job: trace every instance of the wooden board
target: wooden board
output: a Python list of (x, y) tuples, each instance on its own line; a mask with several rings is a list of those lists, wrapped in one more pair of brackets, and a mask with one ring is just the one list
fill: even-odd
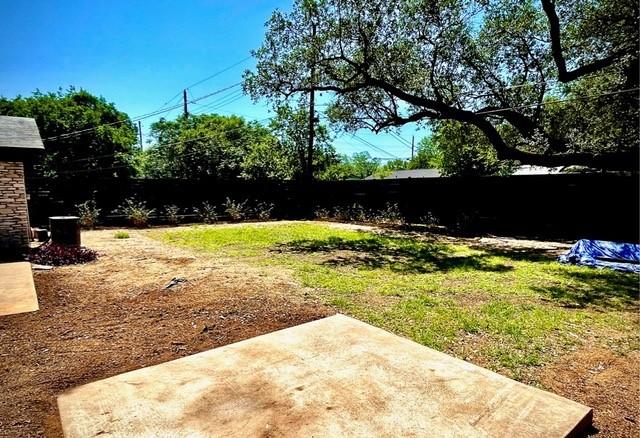
[(39, 309), (37, 297), (30, 263), (26, 262), (16, 262), (12, 263), (0, 263), (0, 316), (35, 311)]
[(229, 437), (297, 437), (380, 436), (399, 437), (424, 436), (563, 437), (578, 433), (591, 424), (591, 409), (553, 394), (525, 385), (345, 316), (337, 315), (158, 365), (141, 369), (75, 388), (59, 396), (58, 403), (65, 437)]

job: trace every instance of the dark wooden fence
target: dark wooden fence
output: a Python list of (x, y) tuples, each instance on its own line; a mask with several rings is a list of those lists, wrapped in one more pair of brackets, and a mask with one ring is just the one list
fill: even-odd
[(307, 218), (315, 208), (345, 207), (357, 203), (368, 209), (381, 209), (388, 203), (397, 204), (405, 218), (411, 222), (419, 222), (428, 217), (451, 229), (461, 229), (469, 232), (570, 239), (587, 238), (639, 241), (639, 188), (637, 176), (597, 174), (569, 174), (565, 175), (378, 180), (318, 182), (308, 186), (296, 182), (268, 181), (253, 182), (243, 181), (170, 180), (106, 179), (76, 178), (71, 180), (27, 179), (31, 220), (34, 225), (46, 224), (48, 216), (75, 213), (77, 203), (94, 198), (102, 210), (105, 222), (114, 224), (123, 219), (111, 213), (125, 198), (133, 197), (160, 211), (164, 205), (175, 204), (188, 213), (205, 200), (218, 206), (226, 199), (272, 202), (276, 205), (274, 216), (281, 218)]

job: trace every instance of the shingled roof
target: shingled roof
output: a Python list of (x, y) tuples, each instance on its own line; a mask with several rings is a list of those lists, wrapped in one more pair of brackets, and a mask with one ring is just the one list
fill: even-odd
[(0, 147), (19, 148), (26, 148), (45, 149), (34, 119), (22, 117), (0, 116)]
[(39, 131), (34, 119), (30, 118), (6, 116), (0, 116), (0, 156), (5, 157), (19, 158), (29, 155), (33, 152), (44, 151), (44, 146)]

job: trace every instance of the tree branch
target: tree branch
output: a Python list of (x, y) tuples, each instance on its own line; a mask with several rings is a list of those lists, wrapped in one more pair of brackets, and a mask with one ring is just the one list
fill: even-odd
[(635, 170), (640, 156), (640, 152), (637, 148), (618, 152), (606, 152), (600, 153), (578, 152), (543, 154), (523, 151), (507, 144), (493, 125), (483, 117), (477, 117), (469, 122), (479, 128), (489, 140), (496, 151), (499, 160), (516, 160), (523, 164), (548, 167), (555, 167), (575, 165), (584, 166), (592, 168), (602, 168), (620, 170)]
[(551, 45), (552, 55), (558, 71), (558, 79), (560, 82), (567, 83), (589, 74), (593, 73), (613, 64), (624, 52), (618, 52), (603, 58), (569, 71), (567, 69), (561, 42), (560, 21), (556, 12), (554, 0), (541, 0), (542, 6), (547, 18), (549, 25), (549, 33), (551, 40)]
[(377, 128), (377, 132), (387, 127), (396, 126), (401, 126), (407, 123), (416, 122), (422, 120), (426, 118), (437, 119), (439, 118), (438, 114), (428, 110), (422, 110), (414, 113), (407, 117), (403, 117), (398, 115), (394, 115), (383, 121), (376, 124)]
[(489, 116), (502, 118), (517, 129), (520, 134), (527, 138), (531, 137), (535, 132), (537, 125), (528, 117), (516, 111), (498, 108), (500, 107), (487, 106), (476, 112), (479, 115), (484, 112), (490, 113), (495, 112)]

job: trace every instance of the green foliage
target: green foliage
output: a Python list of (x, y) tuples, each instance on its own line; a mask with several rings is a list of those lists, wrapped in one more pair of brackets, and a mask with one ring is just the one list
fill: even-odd
[(147, 226), (151, 217), (155, 210), (148, 208), (144, 201), (137, 201), (132, 198), (127, 198), (114, 212), (124, 215), (130, 222), (133, 226), (142, 228)]
[(330, 209), (321, 207), (316, 207), (313, 214), (316, 219), (326, 220), (331, 218), (331, 213)]
[[(231, 180), (239, 178), (255, 180), (301, 178), (306, 167), (306, 152), (308, 133), (308, 113), (301, 107), (279, 106), (268, 128), (256, 122), (248, 122), (238, 116), (225, 116), (214, 114), (192, 115), (187, 118), (181, 117), (174, 121), (161, 120), (152, 125), (151, 134), (154, 144), (135, 159), (135, 165), (145, 177), (208, 178)], [(314, 161), (314, 169), (320, 171), (333, 160), (334, 154), (328, 129), (320, 123), (316, 128), (316, 137)]]
[(179, 222), (179, 213), (180, 209), (175, 205), (167, 205), (164, 209), (165, 216), (168, 224), (175, 225)]
[[(136, 129), (125, 113), (118, 111), (114, 105), (101, 97), (97, 97), (84, 90), (71, 87), (64, 91), (45, 93), (37, 91), (28, 97), (19, 96), (13, 99), (0, 98), (0, 115), (30, 117), (35, 119), (45, 146), (45, 152), (34, 164), (34, 169), (37, 174), (52, 177), (87, 173), (98, 176), (130, 176), (136, 171), (130, 163), (135, 151), (134, 147), (137, 137)], [(59, 137), (64, 134), (105, 124), (97, 129), (93, 129), (73, 136)]]
[(114, 235), (115, 238), (118, 239), (126, 239), (130, 238), (130, 236), (128, 232), (124, 231), (117, 231)]
[[(267, 129), (255, 122), (247, 122), (240, 116), (225, 116), (214, 114), (203, 114), (177, 118), (174, 122), (162, 119), (151, 126), (151, 134), (154, 144), (144, 152), (144, 157), (141, 161), (140, 166), (143, 175), (149, 177), (234, 179), (243, 175), (270, 176), (270, 169), (256, 170), (254, 147), (263, 152), (266, 147), (274, 143), (274, 139)], [(247, 156), (252, 160), (245, 170), (244, 161)]]
[(416, 158), (412, 163), (419, 161), (425, 161), (430, 165), (439, 169), (444, 176), (470, 176), (493, 175), (508, 175), (518, 166), (512, 161), (502, 161), (498, 159), (495, 150), (482, 132), (473, 126), (454, 121), (446, 121), (435, 124), (432, 136), (424, 139), (420, 142)]
[(201, 221), (208, 224), (216, 222), (218, 219), (218, 214), (216, 209), (213, 205), (206, 201), (199, 207), (194, 208), (195, 213), (199, 219)]
[[(295, 106), (281, 104), (276, 107), (276, 114), (269, 126), (274, 135), (278, 138), (280, 145), (281, 157), (287, 164), (289, 178), (299, 179), (303, 177), (308, 166), (308, 157), (309, 113), (305, 102), (301, 101)], [(314, 176), (322, 175), (326, 168), (337, 161), (335, 151), (331, 143), (332, 139), (328, 127), (321, 123), (316, 123), (315, 128), (313, 163), (313, 172)]]
[(336, 180), (359, 179), (363, 179), (374, 174), (379, 168), (381, 161), (371, 157), (367, 151), (353, 154), (351, 157), (344, 155), (339, 156), (338, 161), (330, 165), (319, 175), (319, 179), (326, 180)]
[(362, 222), (380, 225), (401, 225), (405, 223), (404, 217), (397, 203), (388, 203), (382, 208), (377, 210), (364, 208), (361, 204), (356, 203), (346, 206), (336, 206), (331, 210), (323, 208), (316, 208), (314, 212), (315, 219), (334, 219), (343, 222)]
[(256, 218), (260, 220), (268, 220), (272, 218), (272, 213), (275, 207), (274, 203), (264, 202), (259, 202), (252, 211), (252, 215)]
[(297, 168), (297, 164), (291, 155), (290, 151), (279, 141), (274, 137), (267, 137), (263, 141), (252, 144), (242, 159), (242, 171), (240, 176), (245, 179), (252, 180), (265, 180), (269, 179), (284, 180), (292, 179), (298, 173)]
[(227, 197), (224, 203), (224, 210), (231, 220), (236, 221), (242, 220), (247, 217), (250, 211), (247, 205), (248, 201), (236, 201), (231, 199)]
[(76, 205), (78, 212), (79, 219), (79, 223), (81, 227), (86, 228), (93, 229), (97, 223), (100, 213), (101, 209), (98, 208), (95, 200), (88, 200), (84, 202)]
[(419, 141), (415, 155), (410, 161), (408, 165), (408, 169), (426, 169), (431, 168), (442, 169), (442, 152), (438, 144), (436, 144), (432, 135), (425, 137)]
[[(277, 102), (312, 89), (326, 92), (331, 103), (327, 112), (334, 123), (349, 132), (364, 128), (380, 131), (408, 123), (456, 122), (475, 127), (462, 133), (478, 142), (446, 148), (471, 164), (453, 166), (452, 173), (497, 172), (492, 162), (497, 158), (536, 165), (581, 165), (594, 167), (636, 169), (640, 138), (637, 93), (639, 75), (638, 47), (640, 19), (637, 1), (591, 0), (541, 1), (499, 0), (482, 1), (334, 0), (314, 2), (312, 7), (304, 0), (295, 0), (291, 11), (275, 11), (269, 21), (263, 44), (254, 53), (257, 59), (256, 70), (245, 74), (245, 88), (255, 99), (264, 98)], [(308, 31), (314, 23), (318, 32), (311, 38)], [(496, 150), (492, 157), (486, 148)], [(478, 153), (466, 152), (477, 147)]]
[(375, 214), (374, 218), (374, 222), (382, 224), (393, 225), (400, 225), (404, 223), (404, 217), (402, 213), (399, 208), (398, 204), (394, 203), (386, 203), (384, 208)]

